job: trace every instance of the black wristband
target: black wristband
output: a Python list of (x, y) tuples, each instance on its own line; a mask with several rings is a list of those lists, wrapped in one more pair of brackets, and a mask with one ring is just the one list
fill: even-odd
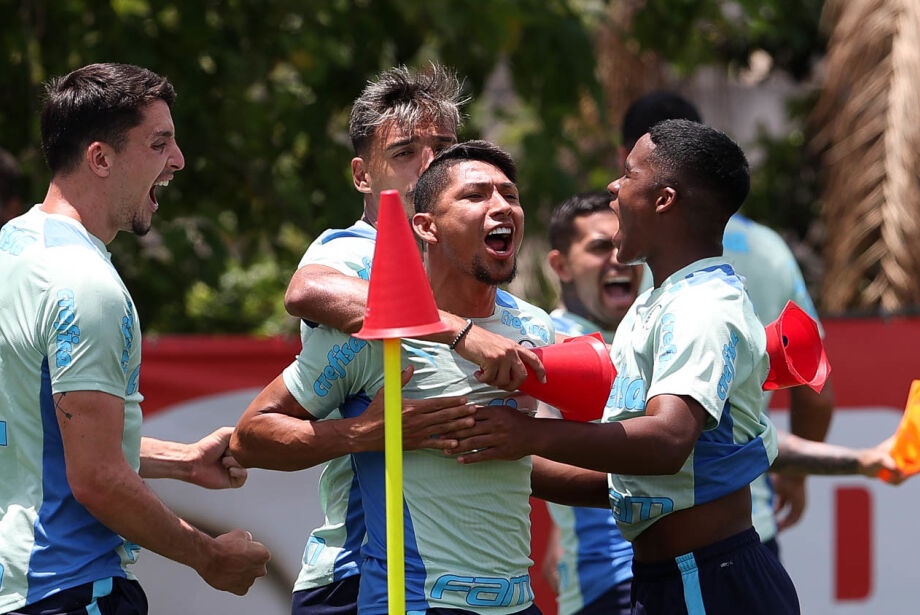
[(473, 324), (471, 319), (466, 319), (466, 324), (460, 331), (454, 339), (449, 345), (450, 350), (455, 350), (456, 346), (461, 340), (469, 331)]

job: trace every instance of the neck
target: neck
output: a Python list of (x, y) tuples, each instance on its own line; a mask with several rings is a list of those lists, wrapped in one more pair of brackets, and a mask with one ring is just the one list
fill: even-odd
[(592, 314), (585, 305), (579, 298), (572, 284), (563, 284), (561, 300), (564, 308), (569, 312), (579, 316), (595, 325), (601, 330), (612, 331), (616, 328), (619, 322), (608, 322), (602, 321)]
[(364, 209), (362, 217), (362, 220), (377, 229), (378, 217), (378, 205), (373, 202), (372, 195), (366, 194), (364, 198)]
[(105, 196), (94, 193), (78, 180), (69, 177), (61, 178), (53, 178), (40, 208), (45, 213), (67, 216), (81, 223), (87, 231), (107, 244), (111, 242), (117, 232), (117, 227), (108, 223), (103, 213), (105, 208), (101, 206), (101, 200)]
[(652, 273), (654, 287), (658, 287), (671, 275), (694, 262), (706, 258), (722, 256), (723, 252), (721, 238), (716, 242), (709, 242), (703, 243), (698, 240), (691, 245), (684, 242), (672, 242), (654, 255), (650, 254), (647, 259), (647, 263)]
[(494, 312), (497, 286), (485, 283), (478, 280), (466, 271), (460, 271), (448, 264), (446, 260), (429, 251), (428, 256), (428, 263), (429, 278), (436, 303), (439, 308), (459, 316), (469, 318), (483, 318), (491, 316)]

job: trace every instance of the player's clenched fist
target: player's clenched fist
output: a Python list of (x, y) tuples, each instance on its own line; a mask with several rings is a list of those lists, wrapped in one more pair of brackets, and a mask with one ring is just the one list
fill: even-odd
[(238, 529), (219, 536), (212, 541), (212, 553), (207, 562), (198, 572), (205, 581), (213, 587), (239, 595), (245, 595), (257, 577), (266, 576), (266, 564), (270, 558), (270, 553), (261, 543), (254, 541), (250, 532)]

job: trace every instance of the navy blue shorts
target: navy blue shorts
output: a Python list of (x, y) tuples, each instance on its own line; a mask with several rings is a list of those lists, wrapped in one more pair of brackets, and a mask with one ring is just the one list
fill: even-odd
[(796, 590), (788, 574), (770, 550), (761, 543), (755, 531), (751, 529), (670, 561), (648, 564), (633, 561), (634, 579), (632, 597), (633, 615), (748, 615), (798, 615), (800, 611)]
[(627, 580), (611, 588), (596, 599), (574, 613), (574, 615), (631, 615), (631, 580)]
[(119, 577), (111, 577), (64, 590), (12, 612), (8, 615), (148, 615), (148, 605), (145, 593), (137, 582)]
[(357, 615), (357, 605), (360, 575), (353, 575), (331, 583), (322, 587), (297, 591), (293, 593), (291, 611), (292, 615)]

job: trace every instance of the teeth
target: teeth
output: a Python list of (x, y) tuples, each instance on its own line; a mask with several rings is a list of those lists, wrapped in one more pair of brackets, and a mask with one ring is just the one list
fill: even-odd
[(169, 182), (169, 180), (163, 180), (165, 181), (161, 181), (155, 182), (155, 184), (153, 185), (160, 186), (164, 186), (162, 187), (168, 186)]
[(507, 227), (499, 227), (488, 233), (487, 237), (496, 236), (503, 236), (512, 234), (512, 230)]
[(631, 279), (627, 276), (620, 275), (622, 276), (617, 276), (605, 279), (604, 278), (603, 284), (629, 283)]

